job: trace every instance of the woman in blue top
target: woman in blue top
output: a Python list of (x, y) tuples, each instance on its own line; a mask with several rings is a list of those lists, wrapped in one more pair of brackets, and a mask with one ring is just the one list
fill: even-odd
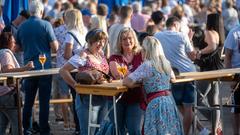
[(156, 38), (152, 37), (146, 37), (143, 42), (143, 49), (142, 54), (144, 60), (143, 64), (136, 69), (136, 70), (123, 80), (123, 84), (129, 87), (134, 87), (142, 83), (144, 87), (147, 99), (147, 103), (148, 103), (145, 114), (144, 131), (144, 135), (164, 135), (168, 134), (175, 135), (184, 135), (183, 131), (182, 124), (176, 105), (170, 91), (169, 92), (170, 86), (170, 81), (174, 81), (175, 77), (170, 65), (170, 64), (163, 54), (162, 48), (160, 42)]

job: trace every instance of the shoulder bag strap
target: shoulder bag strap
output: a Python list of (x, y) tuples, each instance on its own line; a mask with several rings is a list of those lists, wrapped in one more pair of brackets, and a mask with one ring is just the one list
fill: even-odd
[(74, 39), (80, 46), (85, 47), (81, 45), (81, 44), (75, 35), (71, 32), (66, 32), (71, 35)]

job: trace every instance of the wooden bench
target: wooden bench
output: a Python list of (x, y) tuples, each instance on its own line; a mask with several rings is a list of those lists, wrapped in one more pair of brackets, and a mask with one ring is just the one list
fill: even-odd
[[(49, 103), (52, 104), (57, 104), (68, 103), (72, 103), (73, 99), (72, 101), (72, 98), (68, 99), (51, 99)], [(37, 99), (34, 104), (37, 105), (39, 105), (39, 101)]]

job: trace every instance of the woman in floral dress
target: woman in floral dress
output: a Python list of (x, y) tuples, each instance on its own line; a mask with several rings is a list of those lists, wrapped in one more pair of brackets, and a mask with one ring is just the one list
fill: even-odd
[(144, 129), (144, 135), (169, 135), (167, 134), (176, 135), (184, 135), (183, 131), (182, 124), (178, 111), (170, 90), (170, 81), (174, 81), (175, 77), (170, 65), (170, 64), (163, 54), (162, 48), (160, 42), (156, 38), (152, 37), (146, 37), (143, 42), (143, 49), (142, 54), (144, 59), (144, 63), (140, 66), (132, 73), (128, 77), (123, 80), (123, 84), (129, 87), (134, 87), (139, 86), (139, 83), (142, 83), (146, 92), (147, 102), (148, 103), (145, 114)]

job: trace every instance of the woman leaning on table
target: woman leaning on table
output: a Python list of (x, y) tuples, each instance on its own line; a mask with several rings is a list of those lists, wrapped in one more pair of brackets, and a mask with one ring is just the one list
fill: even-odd
[[(118, 36), (117, 42), (117, 46), (114, 51), (112, 56), (110, 56), (109, 64), (111, 73), (114, 78), (114, 79), (118, 79), (122, 78), (127, 75), (127, 74), (132, 72), (142, 63), (142, 59), (140, 50), (141, 48), (139, 44), (135, 33), (133, 29), (128, 27), (124, 27), (120, 32)], [(141, 100), (142, 102), (143, 100), (143, 94), (138, 91), (142, 89), (139, 87), (137, 88), (133, 88), (135, 89), (125, 93), (124, 93), (122, 98), (121, 99), (117, 104), (117, 111), (118, 109), (117, 115), (118, 125), (120, 132), (121, 135), (125, 135), (127, 131), (130, 135), (140, 135), (142, 126), (141, 122), (142, 120), (143, 112), (140, 107)], [(123, 70), (123, 73), (118, 71), (119, 66), (125, 67), (127, 70), (125, 73)], [(113, 121), (113, 111), (110, 115), (110, 120)], [(112, 101), (108, 101), (110, 102), (108, 103), (112, 105)]]
[[(77, 54), (70, 58), (66, 64), (60, 69), (60, 74), (62, 77), (66, 82), (68, 84), (72, 87), (75, 88), (76, 82), (70, 73), (72, 70), (77, 69), (81, 72), (81, 71), (85, 71), (91, 69), (97, 69), (107, 74), (109, 73), (109, 67), (106, 59), (102, 50), (107, 41), (107, 36), (105, 32), (104, 32), (100, 29), (94, 29), (90, 31), (89, 31), (86, 36), (86, 41), (88, 44), (88, 48), (79, 54)], [(89, 96), (85, 95), (77, 95), (76, 100), (76, 109), (79, 120), (80, 126), (80, 134), (83, 135), (87, 135), (88, 123), (88, 114)], [(106, 100), (104, 97), (100, 96), (93, 96), (93, 107), (95, 111), (94, 112), (93, 116), (90, 117), (93, 118), (97, 118), (93, 121), (97, 121), (99, 124), (104, 115), (105, 110)]]
[[(135, 87), (142, 84), (146, 93), (147, 101), (148, 104), (145, 112), (144, 125), (144, 135), (183, 135), (183, 129), (181, 119), (177, 107), (170, 91), (170, 81), (174, 81), (175, 77), (170, 65), (169, 61), (165, 58), (160, 42), (156, 38), (152, 37), (146, 37), (143, 42), (143, 46), (142, 53), (144, 61), (134, 72), (130, 74), (123, 80), (123, 84), (131, 88)], [(135, 93), (140, 93), (140, 90)]]
[[(12, 34), (7, 32), (3, 32), (0, 36), (0, 56), (1, 72), (19, 72), (23, 71), (30, 70), (34, 67), (33, 62), (30, 61), (28, 64), (23, 67), (20, 67), (13, 53), (15, 50), (16, 45), (15, 42), (14, 38)], [(14, 135), (18, 135), (18, 120), (16, 116), (18, 115), (17, 110), (18, 109), (12, 109), (8, 110), (1, 110), (0, 113), (0, 135), (5, 135), (8, 123), (10, 123), (11, 130), (11, 134)], [(12, 107), (16, 107), (16, 100), (14, 95), (16, 94), (14, 88), (6, 87), (3, 90), (1, 86), (0, 93), (0, 106)]]

